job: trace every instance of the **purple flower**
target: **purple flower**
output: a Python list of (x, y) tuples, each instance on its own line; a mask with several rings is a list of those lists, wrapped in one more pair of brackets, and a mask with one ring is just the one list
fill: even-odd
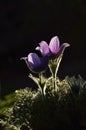
[(22, 57), (21, 59), (25, 60), (26, 63), (30, 70), (34, 72), (39, 72), (44, 70), (48, 65), (49, 58), (47, 56), (41, 57), (37, 57), (39, 56), (35, 53), (29, 53), (27, 57)]
[(67, 43), (63, 43), (60, 47), (60, 42), (58, 37), (57, 36), (53, 37), (50, 41), (49, 45), (48, 46), (47, 42), (43, 41), (40, 42), (38, 48), (37, 46), (36, 50), (39, 50), (43, 56), (47, 56), (54, 55), (58, 56), (59, 55), (64, 51), (66, 47), (71, 46)]
[(39, 50), (43, 56), (47, 56), (45, 55), (49, 56), (51, 53), (48, 45), (47, 42), (43, 41), (40, 42), (38, 47), (36, 47), (36, 50)]
[(57, 36), (53, 37), (50, 41), (49, 45), (48, 46), (47, 42), (43, 41), (40, 42), (38, 47), (35, 49), (38, 50), (41, 52), (42, 56), (43, 57), (39, 57), (36, 53), (31, 53), (26, 57), (20, 58), (24, 60), (25, 60), (26, 63), (30, 70), (34, 72), (39, 72), (44, 70), (48, 65), (49, 59), (51, 55), (59, 56), (65, 49), (65, 48), (69, 46), (69, 44), (68, 43), (64, 43), (60, 46), (59, 38)]

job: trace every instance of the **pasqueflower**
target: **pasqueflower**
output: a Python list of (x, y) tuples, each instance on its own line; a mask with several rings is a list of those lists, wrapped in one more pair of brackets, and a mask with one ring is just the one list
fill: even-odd
[(36, 47), (36, 50), (39, 50), (41, 52), (42, 56), (43, 57), (39, 57), (36, 53), (31, 53), (27, 55), (29, 56), (25, 57), (21, 58), (21, 59), (25, 60), (26, 63), (30, 70), (34, 72), (39, 72), (44, 70), (48, 65), (49, 60), (51, 55), (55, 55), (57, 58), (65, 49), (65, 48), (69, 46), (69, 44), (68, 43), (64, 43), (60, 46), (59, 38), (56, 36), (54, 37), (50, 40), (50, 42), (48, 46), (47, 42), (43, 41), (40, 42), (38, 47)]
[(35, 53), (29, 53), (27, 57), (22, 57), (21, 59), (25, 60), (26, 63), (30, 70), (34, 72), (39, 72), (44, 70), (48, 65), (49, 58), (46, 56), (40, 57)]
[(58, 37), (56, 36), (54, 36), (50, 41), (50, 42), (48, 46), (47, 42), (43, 41), (40, 42), (38, 47), (36, 47), (36, 50), (39, 50), (43, 56), (49, 56), (53, 55), (58, 56), (64, 51), (66, 47), (71, 46), (67, 43), (63, 43), (60, 47), (60, 42)]

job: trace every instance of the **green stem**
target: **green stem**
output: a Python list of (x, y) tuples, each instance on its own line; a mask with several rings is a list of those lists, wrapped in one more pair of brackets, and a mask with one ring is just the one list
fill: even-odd
[(62, 59), (63, 53), (58, 57), (56, 63), (57, 61), (57, 65), (55, 71), (55, 79), (57, 77), (57, 73)]
[(51, 59), (49, 66), (51, 74), (52, 74), (53, 79), (52, 80), (54, 88), (56, 88), (57, 84), (56, 85), (57, 80), (56, 82), (57, 78), (57, 74), (61, 60), (62, 60), (63, 52), (58, 58), (53, 60)]
[(43, 91), (45, 84), (43, 77), (43, 72), (40, 72), (39, 75), (39, 81), (40, 79), (39, 84), (41, 89), (41, 93), (44, 94), (44, 89)]

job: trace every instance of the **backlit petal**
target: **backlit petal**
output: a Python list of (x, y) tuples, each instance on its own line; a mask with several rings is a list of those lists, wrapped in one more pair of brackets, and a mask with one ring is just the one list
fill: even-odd
[(33, 68), (33, 69), (38, 67), (39, 65), (40, 67), (41, 62), (37, 54), (35, 53), (30, 53), (28, 56), (28, 62), (30, 67)]
[(41, 41), (39, 44), (40, 46), (36, 48), (36, 50), (40, 50), (40, 51), (43, 56), (47, 56), (50, 55), (50, 50), (48, 45), (45, 41)]
[(35, 53), (30, 53), (28, 56), (28, 65), (30, 70), (34, 72), (38, 72), (43, 71), (48, 65), (48, 60), (49, 62), (48, 58), (49, 59), (47, 56), (41, 57), (37, 57), (39, 56)]
[(59, 38), (56, 36), (52, 38), (49, 45), (50, 50), (53, 54), (57, 54), (57, 53), (59, 49), (60, 41), (59, 43)]
[(57, 56), (58, 55), (60, 55), (63, 51), (64, 53), (65, 48), (70, 46), (71, 45), (67, 43), (63, 43), (59, 49)]

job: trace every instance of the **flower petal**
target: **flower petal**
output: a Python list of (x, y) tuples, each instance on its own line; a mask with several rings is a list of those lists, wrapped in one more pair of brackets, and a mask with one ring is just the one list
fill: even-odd
[(44, 70), (48, 65), (49, 58), (47, 56), (41, 57), (37, 57), (39, 56), (35, 53), (30, 53), (28, 56), (28, 65), (30, 70), (34, 72), (39, 72)]
[(43, 70), (48, 66), (49, 58), (48, 56), (45, 56), (40, 58), (41, 62), (41, 66), (40, 69)]
[(24, 57), (20, 58), (20, 60), (24, 60), (28, 67), (29, 67), (28, 61), (28, 57)]
[(39, 44), (40, 46), (36, 48), (36, 50), (40, 50), (40, 52), (41, 52), (43, 56), (49, 56), (50, 54), (50, 50), (48, 45), (45, 41), (41, 41)]
[(50, 50), (53, 54), (57, 54), (57, 53), (59, 49), (60, 41), (59, 43), (59, 38), (56, 36), (52, 38), (49, 45)]
[(64, 52), (65, 48), (70, 46), (71, 45), (67, 43), (63, 43), (59, 49), (57, 56), (58, 55), (59, 55)]
[(21, 57), (20, 60), (27, 60), (27, 57)]
[(38, 69), (41, 63), (40, 59), (36, 53), (30, 53), (28, 56), (28, 63), (31, 70), (35, 70)]

